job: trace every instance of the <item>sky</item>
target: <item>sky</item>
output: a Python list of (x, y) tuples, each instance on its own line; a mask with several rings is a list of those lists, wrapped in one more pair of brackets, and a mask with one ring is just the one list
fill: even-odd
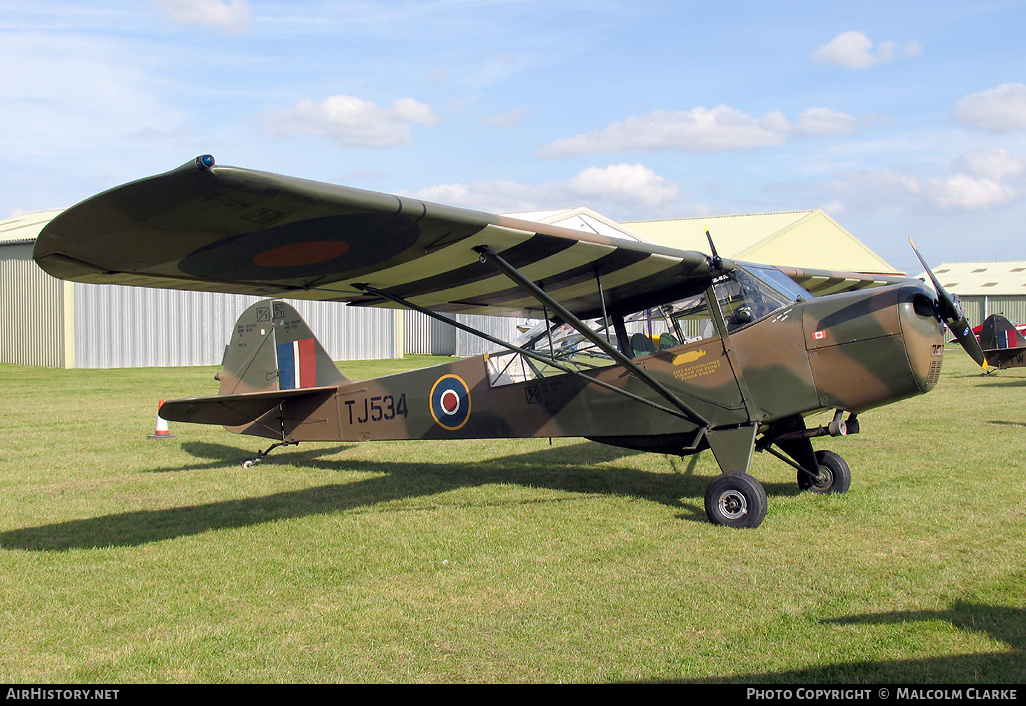
[(1026, 0), (829, 3), (818, 1), (510, 0), (265, 1), (261, 0), (0, 0), (0, 219), (72, 205), (107, 188), (169, 170), (208, 152), (222, 163), (499, 213), (585, 206), (617, 221), (821, 209), (893, 266), (914, 275), (922, 271), (907, 241), (912, 238), (929, 263), (1026, 259)]

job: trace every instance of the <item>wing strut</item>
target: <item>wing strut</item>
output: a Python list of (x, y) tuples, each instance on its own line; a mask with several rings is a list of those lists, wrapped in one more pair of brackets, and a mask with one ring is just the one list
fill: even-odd
[(494, 344), (583, 379), (588, 382), (682, 419), (704, 426), (708, 426), (707, 422), (697, 415), (691, 415), (662, 405), (618, 387), (584, 374), (577, 370), (564, 365), (554, 359), (531, 350), (519, 347), (455, 320), (447, 318), (438, 313), (420, 306), (398, 296), (365, 284), (353, 284), (355, 288), (391, 301), (451, 326), (480, 337)]
[(692, 409), (670, 390), (649, 375), (629, 358), (624, 355), (543, 290), (485, 245), (474, 249), (481, 255), (482, 261), (488, 261), (504, 274), (527, 291), (544, 306), (550, 307), (561, 319), (572, 326), (581, 334), (587, 338), (615, 361), (681, 411), (686, 419), (708, 428), (709, 422)]

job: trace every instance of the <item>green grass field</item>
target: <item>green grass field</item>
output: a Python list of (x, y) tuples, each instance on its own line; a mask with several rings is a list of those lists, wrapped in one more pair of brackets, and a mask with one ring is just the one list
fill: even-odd
[[(769, 513), (756, 531), (714, 527), (705, 520), (702, 493), (717, 470), (708, 452), (696, 461), (632, 453), (576, 439), (307, 444), (278, 450), (254, 469), (240, 467), (267, 440), (235, 436), (217, 428), (172, 423), (173, 440), (151, 442), (158, 400), (215, 393), (214, 368), (58, 371), (2, 365), (0, 485), (0, 681), (21, 683), (490, 682), (1026, 683), (1026, 368), (981, 378), (959, 348), (949, 346), (943, 379), (932, 393), (862, 415), (860, 435), (814, 442), (844, 455), (853, 469), (852, 491), (835, 497), (798, 494), (793, 470), (766, 454), (757, 455), (752, 471), (770, 493)], [(415, 357), (400, 361), (343, 364), (347, 376), (361, 379), (438, 361)]]

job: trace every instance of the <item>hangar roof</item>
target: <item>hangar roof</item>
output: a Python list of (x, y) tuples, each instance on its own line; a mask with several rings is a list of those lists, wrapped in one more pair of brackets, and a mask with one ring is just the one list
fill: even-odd
[[(1009, 295), (1026, 296), (1026, 261), (1008, 261), (1006, 262), (986, 262), (944, 263), (932, 269), (943, 287), (949, 291), (961, 296), (978, 295)], [(928, 277), (924, 272), (918, 275), (921, 279)]]
[(45, 225), (64, 209), (53, 210), (26, 214), (0, 221), (0, 244), (26, 243), (35, 241), (39, 233)]
[(504, 214), (508, 216), (525, 220), (556, 225), (567, 228), (631, 240), (644, 241), (639, 235), (633, 232), (622, 224), (617, 223), (585, 207)]
[(842, 227), (823, 211), (817, 210), (626, 222), (621, 224), (646, 240), (678, 249), (710, 252), (705, 232), (707, 227), (720, 255), (727, 258), (803, 268), (852, 271), (881, 274), (900, 274), (897, 270)]

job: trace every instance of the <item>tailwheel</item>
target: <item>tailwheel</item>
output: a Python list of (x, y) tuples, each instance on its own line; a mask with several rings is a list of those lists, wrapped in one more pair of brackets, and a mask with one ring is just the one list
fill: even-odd
[(809, 491), (822, 494), (846, 492), (850, 488), (851, 474), (849, 466), (841, 456), (831, 451), (821, 450), (814, 453), (818, 467), (818, 475), (814, 477), (809, 473), (803, 470), (799, 470), (797, 477), (799, 488), (804, 491)]
[(254, 458), (247, 459), (242, 462), (242, 467), (245, 469), (249, 469), (261, 462), (273, 449), (280, 447), (293, 445), (297, 445), (300, 443), (292, 439), (286, 439), (281, 442), (273, 444), (265, 450), (259, 451)]
[(745, 472), (729, 472), (716, 477), (708, 486), (705, 495), (705, 508), (710, 521), (714, 524), (740, 528), (754, 528), (759, 526), (764, 518), (767, 510), (767, 496), (764, 488), (755, 478)]

